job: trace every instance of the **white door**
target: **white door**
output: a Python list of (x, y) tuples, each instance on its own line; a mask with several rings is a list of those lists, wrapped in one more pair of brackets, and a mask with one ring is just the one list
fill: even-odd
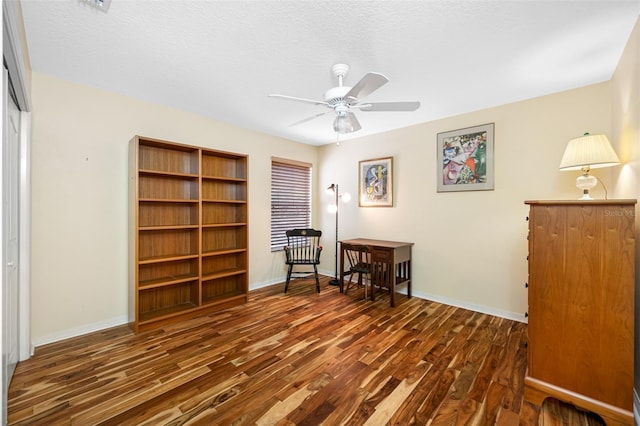
[(3, 266), (2, 291), (2, 364), (3, 408), (3, 418), (6, 413), (6, 397), (9, 384), (19, 356), (18, 347), (18, 291), (19, 279), (18, 275), (19, 253), (19, 180), (20, 142), (19, 138), (20, 130), (20, 113), (14, 101), (8, 94), (8, 76), (5, 68), (3, 98), (4, 108), (3, 127), (4, 131), (2, 147), (2, 256)]

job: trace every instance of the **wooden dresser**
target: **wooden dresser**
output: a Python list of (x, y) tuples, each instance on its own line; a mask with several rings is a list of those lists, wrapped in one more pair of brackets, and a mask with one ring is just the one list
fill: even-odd
[(525, 399), (540, 406), (546, 397), (553, 397), (598, 414), (610, 425), (633, 424), (634, 306), (635, 200), (597, 200), (593, 201), (525, 201), (530, 207), (529, 221), (528, 342), (528, 368), (524, 386)]

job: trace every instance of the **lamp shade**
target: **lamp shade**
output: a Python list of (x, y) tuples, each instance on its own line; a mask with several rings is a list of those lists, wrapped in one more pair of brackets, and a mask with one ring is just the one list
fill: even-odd
[(580, 170), (585, 167), (592, 168), (598, 168), (614, 166), (620, 163), (619, 159), (606, 136), (602, 134), (592, 135), (586, 133), (585, 135), (577, 138), (571, 139), (568, 143), (560, 164), (559, 169), (565, 171), (576, 170)]

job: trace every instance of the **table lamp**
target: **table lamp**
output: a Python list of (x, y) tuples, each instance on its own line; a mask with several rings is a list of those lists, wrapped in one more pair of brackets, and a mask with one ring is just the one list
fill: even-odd
[(582, 190), (582, 196), (578, 199), (583, 200), (594, 200), (590, 195), (590, 189), (596, 186), (599, 179), (589, 174), (591, 168), (600, 168), (613, 166), (619, 164), (620, 162), (606, 135), (602, 134), (592, 135), (586, 132), (583, 136), (569, 140), (559, 167), (560, 170), (565, 171), (582, 170), (583, 173), (576, 180), (576, 186)]

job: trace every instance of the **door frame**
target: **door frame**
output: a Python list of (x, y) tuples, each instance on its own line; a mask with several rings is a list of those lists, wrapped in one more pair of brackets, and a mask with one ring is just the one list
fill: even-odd
[(12, 88), (15, 95), (18, 108), (20, 112), (20, 164), (19, 213), (21, 218), (19, 236), (20, 245), (19, 284), (19, 360), (29, 359), (33, 352), (30, 333), (30, 324), (31, 320), (30, 309), (31, 221), (31, 142), (32, 103), (30, 79), (30, 71), (26, 63), (28, 57), (22, 12), (19, 0), (6, 0), (2, 2), (3, 12), (3, 17), (1, 26), (3, 35), (3, 58), (6, 63)]
[[(15, 96), (17, 105), (20, 111), (19, 160), (19, 210), (20, 222), (19, 227), (18, 302), (18, 351), (19, 361), (27, 359), (33, 354), (30, 331), (31, 316), (30, 311), (31, 219), (31, 116), (32, 105), (30, 81), (30, 71), (27, 64), (28, 58), (21, 6), (19, 0), (3, 0), (2, 5), (3, 18), (0, 24), (3, 36), (3, 58), (7, 68), (11, 87)], [(2, 424), (6, 423), (6, 413), (7, 397), (3, 387), (0, 391), (0, 400), (3, 408), (0, 414)], [(0, 113), (7, 114), (4, 107), (0, 105)], [(0, 163), (4, 162), (5, 158), (0, 158)], [(2, 349), (2, 339), (0, 339), (0, 349)], [(0, 239), (4, 237), (0, 230)]]

